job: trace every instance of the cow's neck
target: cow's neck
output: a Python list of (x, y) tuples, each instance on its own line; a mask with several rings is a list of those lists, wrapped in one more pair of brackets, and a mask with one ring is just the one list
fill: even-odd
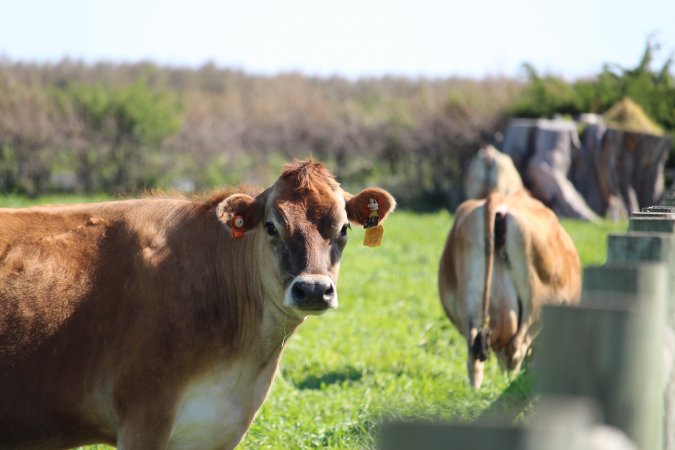
[[(196, 446), (207, 448), (232, 448), (240, 441), (258, 409), (266, 397), (275, 375), (279, 361), (288, 338), (303, 319), (290, 315), (278, 305), (284, 290), (265, 283), (261, 276), (261, 267), (265, 267), (258, 259), (262, 246), (261, 237), (254, 233), (239, 242), (224, 242), (227, 260), (221, 259), (219, 265), (225, 278), (218, 284), (225, 287), (228, 293), (220, 292), (225, 304), (225, 312), (237, 311), (237, 316), (244, 319), (245, 328), (238, 331), (227, 357), (214, 358), (198, 377), (190, 381), (186, 386), (178, 407), (171, 437), (170, 448), (192, 448)], [(234, 290), (226, 284), (234, 276), (239, 276)], [(244, 310), (237, 310), (226, 302), (236, 301)], [(237, 266), (224, 267), (229, 261), (237, 261)], [(245, 286), (239, 284), (243, 280), (247, 281)], [(242, 276), (242, 269), (248, 271)], [(231, 297), (232, 292), (238, 296)]]
[(303, 320), (289, 314), (274, 304), (268, 301), (263, 308), (260, 338), (261, 336), (260, 348), (264, 359), (270, 359), (275, 358), (278, 360), (289, 339), (299, 325)]
[[(288, 312), (282, 307), (283, 299), (285, 293), (283, 288), (273, 277), (263, 278), (267, 275), (262, 272), (258, 274), (262, 290), (261, 314), (259, 324), (260, 348), (264, 359), (279, 358), (288, 339), (304, 319)], [(269, 261), (271, 256), (265, 254), (266, 237), (259, 230), (251, 236), (252, 245), (257, 248), (256, 255)], [(260, 271), (264, 264), (255, 264)], [(265, 268), (268, 273), (272, 272), (273, 268)]]
[(274, 270), (270, 267), (271, 255), (265, 253), (266, 237), (258, 230), (252, 230), (244, 239), (238, 240), (225, 239), (222, 243), (221, 254), (218, 258), (217, 271), (222, 278), (217, 285), (221, 290), (218, 295), (222, 298), (221, 305), (224, 309), (221, 314), (222, 323), (234, 330), (223, 337), (230, 340), (233, 356), (237, 354), (239, 349), (246, 349), (245, 357), (250, 358), (254, 346), (262, 361), (279, 357), (287, 340), (303, 319), (289, 313), (280, 306), (284, 295), (284, 290), (270, 273)]

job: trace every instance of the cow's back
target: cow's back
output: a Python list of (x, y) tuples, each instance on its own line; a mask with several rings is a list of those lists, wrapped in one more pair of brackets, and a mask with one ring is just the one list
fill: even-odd
[[(0, 210), (0, 295), (3, 299), (0, 311), (0, 340), (3, 344), (0, 352), (7, 352), (13, 348), (35, 347), (45, 339), (78, 317), (87, 303), (112, 303), (116, 300), (106, 296), (106, 290), (119, 289), (119, 283), (129, 285), (143, 277), (143, 270), (151, 259), (147, 257), (149, 249), (166, 245), (160, 222), (168, 210), (149, 207), (145, 201), (132, 202), (114, 202), (88, 206), (31, 208), (24, 210)], [(106, 308), (105, 304), (98, 304), (97, 308)]]

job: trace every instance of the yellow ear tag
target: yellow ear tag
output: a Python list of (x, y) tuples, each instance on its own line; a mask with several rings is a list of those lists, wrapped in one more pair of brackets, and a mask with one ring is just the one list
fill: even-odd
[(379, 226), (379, 215), (377, 211), (379, 209), (379, 205), (375, 198), (371, 198), (368, 204), (368, 209), (371, 211), (364, 224), (365, 232), (363, 245), (369, 247), (376, 247), (381, 245), (384, 230), (381, 224)]
[(378, 226), (371, 228), (366, 229), (364, 237), (363, 245), (369, 247), (377, 247), (381, 245), (384, 230), (382, 226), (378, 224)]

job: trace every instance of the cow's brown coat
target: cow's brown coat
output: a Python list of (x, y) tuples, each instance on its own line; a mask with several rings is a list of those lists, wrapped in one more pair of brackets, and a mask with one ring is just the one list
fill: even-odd
[[(380, 202), (382, 219), (395, 207), (393, 197), (379, 188), (366, 189), (354, 197), (344, 192), (323, 165), (308, 161), (289, 165), (271, 188), (220, 192), (208, 198), (153, 198), (82, 205), (0, 210), (0, 448), (65, 448), (95, 442), (117, 445), (121, 449), (202, 448), (232, 448), (240, 441), (269, 389), (286, 339), (307, 315), (337, 304), (336, 292), (325, 305), (306, 307), (289, 291), (302, 278), (334, 288), (344, 243), (343, 228), (348, 221), (362, 223), (360, 205), (375, 196)], [(212, 428), (199, 429), (200, 405), (211, 401), (211, 392), (222, 401), (214, 411)], [(246, 237), (232, 240), (229, 229), (233, 215), (244, 217)], [(277, 234), (268, 236), (269, 223), (275, 222)]]

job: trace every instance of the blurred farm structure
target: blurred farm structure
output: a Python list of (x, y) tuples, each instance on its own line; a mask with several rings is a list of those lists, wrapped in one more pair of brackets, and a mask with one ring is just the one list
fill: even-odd
[[(537, 119), (515, 119), (510, 122), (501, 145), (503, 152), (511, 157), (523, 180), (530, 192), (561, 216), (595, 221), (598, 216), (617, 220), (626, 218), (631, 213), (659, 202), (665, 190), (664, 170), (671, 146), (670, 137), (644, 131), (608, 126), (600, 116), (591, 123), (580, 121)], [(579, 137), (578, 128), (583, 130)], [(631, 101), (624, 99), (623, 104)]]

